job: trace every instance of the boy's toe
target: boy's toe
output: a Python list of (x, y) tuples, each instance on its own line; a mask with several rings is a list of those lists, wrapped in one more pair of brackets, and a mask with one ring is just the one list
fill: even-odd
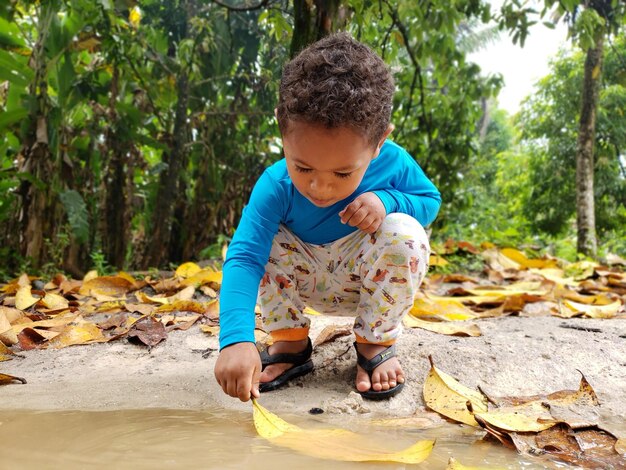
[(356, 387), (359, 392), (365, 392), (369, 390), (372, 386), (369, 376), (362, 368), (358, 367), (356, 381)]

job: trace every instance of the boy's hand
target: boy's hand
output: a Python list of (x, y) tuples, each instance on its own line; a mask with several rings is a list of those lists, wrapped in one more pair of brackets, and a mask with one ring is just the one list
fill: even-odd
[(251, 397), (259, 398), (259, 381), (261, 369), (261, 362), (259, 353), (254, 343), (248, 342), (243, 342), (231, 345), (223, 349), (220, 353), (216, 362), (214, 372), (218, 383), (226, 394), (232, 397), (236, 397), (244, 402), (248, 401)]
[(374, 233), (380, 226), (386, 215), (386, 210), (380, 198), (374, 192), (367, 192), (360, 195), (339, 213), (342, 223), (347, 223), (351, 226), (355, 226), (366, 233)]

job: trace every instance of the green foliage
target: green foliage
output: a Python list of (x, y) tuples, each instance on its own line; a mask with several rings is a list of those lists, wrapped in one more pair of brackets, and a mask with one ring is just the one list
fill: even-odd
[[(568, 232), (576, 210), (575, 197), (576, 165), (575, 160), (584, 56), (580, 53), (562, 53), (551, 63), (551, 73), (540, 81), (535, 93), (525, 101), (516, 124), (522, 129), (522, 141), (529, 154), (529, 185), (532, 189), (524, 209), (525, 215), (535, 228), (556, 235)], [(620, 210), (626, 205), (626, 174), (620, 159), (620, 150), (626, 147), (626, 118), (623, 111), (626, 107), (626, 89), (620, 84), (622, 65), (626, 59), (626, 39), (619, 36), (612, 47), (607, 47), (596, 129), (595, 158), (595, 190), (597, 230), (601, 237), (606, 233), (625, 226), (626, 222)]]
[(89, 232), (89, 225), (87, 207), (81, 195), (76, 190), (68, 190), (61, 193), (59, 196), (64, 206), (73, 235), (78, 243), (84, 243), (88, 240)]

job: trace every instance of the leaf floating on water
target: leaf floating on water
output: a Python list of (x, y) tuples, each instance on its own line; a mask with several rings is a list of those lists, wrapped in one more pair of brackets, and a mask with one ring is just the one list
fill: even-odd
[(365, 444), (362, 436), (343, 429), (321, 429), (307, 430), (286, 422), (260, 405), (257, 401), (252, 399), (254, 424), (258, 434), (274, 444), (294, 450), (303, 454), (319, 458), (342, 461), (354, 461), (363, 462), (370, 461), (393, 462), (415, 464), (424, 461), (430, 454), (434, 445), (434, 441), (421, 441), (408, 448), (401, 451), (388, 453), (383, 449), (377, 450)]
[(485, 467), (467, 466), (463, 465), (454, 458), (450, 457), (446, 470), (499, 470), (499, 467)]
[(14, 382), (21, 382), (22, 384), (26, 384), (27, 382), (24, 378), (16, 377), (11, 375), (5, 374), (0, 373), (0, 385), (6, 385), (10, 384)]
[(475, 412), (486, 412), (488, 408), (487, 405), (487, 398), (479, 392), (466, 387), (444, 372), (435, 367), (431, 357), (429, 357), (431, 364), (431, 368), (424, 384), (423, 392), (426, 405), (433, 410), (443, 415), (466, 424), (478, 427), (479, 425), (472, 414)]

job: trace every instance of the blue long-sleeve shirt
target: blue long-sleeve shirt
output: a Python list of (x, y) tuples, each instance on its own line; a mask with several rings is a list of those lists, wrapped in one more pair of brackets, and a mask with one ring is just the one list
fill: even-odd
[(254, 311), (260, 281), (264, 273), (274, 237), (280, 224), (284, 224), (300, 239), (309, 244), (327, 244), (354, 232), (357, 228), (341, 222), (338, 213), (357, 197), (366, 192), (375, 192), (384, 204), (387, 214), (397, 212), (409, 214), (425, 226), (434, 220), (441, 204), (440, 193), (411, 156), (400, 146), (388, 140), (383, 145), (378, 157), (372, 160), (359, 186), (349, 197), (328, 207), (321, 208), (314, 205), (295, 188), (288, 174), (285, 159), (281, 160), (266, 169), (255, 185), (238, 227), (228, 250), (223, 269), (223, 277), (220, 295), (220, 348), (239, 342), (254, 342), (255, 315)]

